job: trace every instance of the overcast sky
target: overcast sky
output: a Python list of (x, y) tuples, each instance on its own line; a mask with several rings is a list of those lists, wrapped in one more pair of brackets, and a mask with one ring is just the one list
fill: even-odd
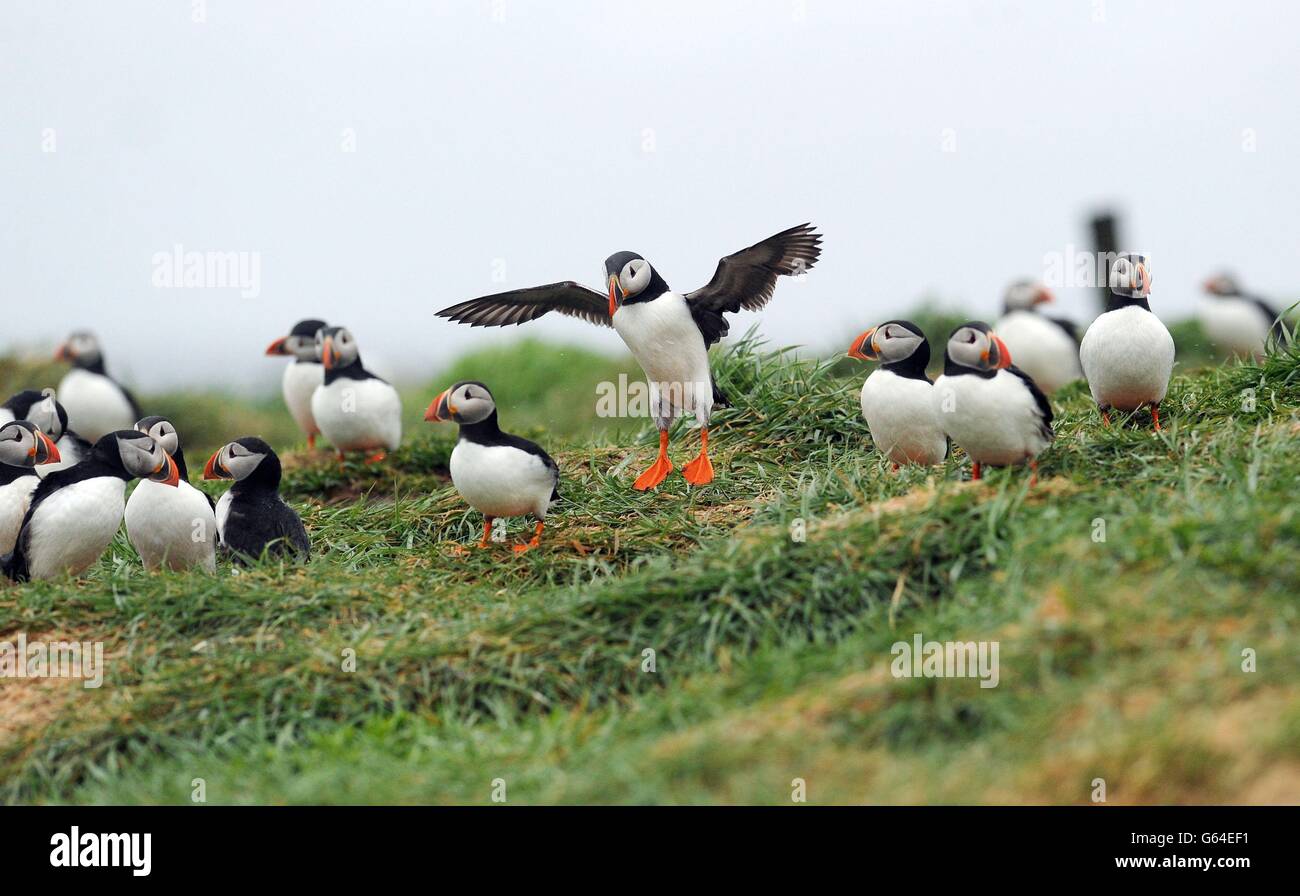
[[(99, 331), (112, 368), (147, 393), (183, 383), (247, 388), (277, 382), (280, 365), (260, 353), (297, 318), (317, 315), (353, 328), (363, 349), (406, 378), (427, 379), (462, 350), (528, 334), (622, 350), (615, 334), (564, 317), (506, 330), (472, 329), (434, 318), (436, 308), (482, 294), (573, 277), (598, 286), (604, 257), (619, 249), (641, 251), (675, 289), (691, 290), (709, 279), (718, 257), (808, 219), (825, 233), (824, 258), (804, 283), (782, 283), (766, 311), (738, 316), (733, 334), (756, 322), (773, 342), (842, 349), (861, 328), (907, 311), (925, 294), (991, 317), (1010, 278), (1042, 274), (1048, 254), (1088, 247), (1087, 214), (1109, 204), (1125, 214), (1125, 243), (1154, 257), (1154, 308), (1168, 319), (1191, 313), (1204, 275), (1226, 264), (1253, 288), (1287, 302), (1300, 298), (1300, 63), (1297, 4), (1104, 0), (856, 3), (801, 0), (762, 2), (277, 2), (273, 0), (10, 2), (0, 19), (0, 347), (50, 347), (73, 327)], [(157, 254), (184, 251), (245, 252), (261, 266), (256, 297), (230, 288), (158, 289)], [(1060, 310), (1086, 322), (1093, 298), (1083, 289), (1059, 291)]]

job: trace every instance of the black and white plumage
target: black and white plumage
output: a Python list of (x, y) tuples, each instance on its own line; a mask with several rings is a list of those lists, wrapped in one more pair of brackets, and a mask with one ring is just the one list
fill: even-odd
[(126, 429), (102, 436), (79, 464), (46, 476), (34, 492), (12, 553), (2, 560), (5, 573), (16, 581), (52, 579), (64, 575), (79, 575), (96, 562), (110, 545), (123, 519), (126, 482), (138, 477), (175, 486), (179, 480), (178, 468), (170, 456), (149, 435)]
[(434, 398), (424, 417), (429, 422), (453, 421), (459, 424), (459, 437), (450, 457), (449, 470), (454, 486), (467, 503), (484, 515), (484, 532), (480, 547), (488, 547), (493, 519), (533, 514), (537, 521), (534, 537), (527, 543), (515, 546), (516, 552), (538, 546), (548, 510), (560, 496), (558, 491), (559, 471), (556, 462), (535, 443), (500, 430), (494, 398), (486, 385), (476, 381), (461, 381)]
[(861, 360), (881, 362), (881, 367), (868, 376), (861, 391), (861, 408), (876, 448), (896, 465), (907, 464), (931, 465), (941, 463), (947, 455), (947, 439), (938, 419), (932, 400), (933, 386), (926, 372), (930, 357), (930, 346), (920, 327), (907, 320), (892, 320), (861, 333), (850, 347), (847, 355)]
[(1053, 293), (1041, 284), (1026, 280), (1011, 284), (1004, 295), (1004, 314), (993, 327), (1016, 360), (1016, 366), (1028, 374), (1045, 393), (1049, 394), (1083, 376), (1079, 355), (1079, 337), (1075, 325), (1067, 319), (1048, 316), (1040, 310), (1043, 305), (1054, 301)]
[(256, 437), (245, 437), (226, 444), (211, 456), (205, 466), (203, 478), (207, 480), (224, 479), (233, 480), (234, 484), (216, 503), (215, 517), (220, 546), (241, 564), (255, 562), (265, 555), (305, 560), (310, 553), (310, 539), (299, 515), (281, 497), (278, 492), (282, 471), (278, 457), (266, 442)]
[(12, 552), (23, 520), (29, 508), (32, 496), (42, 479), (35, 474), (39, 466), (59, 461), (60, 452), (55, 443), (30, 421), (21, 420), (7, 422), (0, 426), (0, 556)]
[(306, 319), (296, 323), (288, 335), (274, 340), (265, 352), (270, 356), (288, 356), (292, 360), (286, 365), (282, 378), (282, 394), (291, 415), (300, 429), (307, 436), (309, 448), (314, 448), (316, 436), (319, 432), (311, 407), (313, 393), (324, 381), (324, 368), (320, 360), (317, 334), (328, 325), (322, 320)]
[(392, 385), (368, 371), (362, 364), (356, 339), (346, 327), (325, 327), (317, 333), (318, 350), (324, 370), (323, 383), (314, 390), (311, 402), (312, 415), (323, 436), (333, 444), (340, 457), (347, 451), (370, 451), (369, 461), (383, 460), (386, 451), (397, 449), (401, 440), (401, 402), (397, 391)]
[(1175, 346), (1169, 331), (1150, 309), (1148, 300), (1153, 280), (1146, 256), (1134, 253), (1118, 255), (1112, 264), (1109, 279), (1108, 309), (1089, 325), (1081, 344), (1080, 359), (1093, 398), (1107, 423), (1109, 409), (1129, 411), (1148, 406), (1152, 409), (1154, 429), (1160, 430), (1159, 405), (1166, 394), (1175, 358)]
[(1257, 360), (1265, 357), (1269, 336), (1284, 344), (1290, 341), (1290, 334), (1279, 312), (1263, 299), (1245, 292), (1231, 274), (1221, 273), (1208, 279), (1204, 286), (1207, 296), (1199, 303), (1197, 315), (1202, 328), (1210, 342), (1226, 354)]
[(821, 236), (808, 224), (788, 229), (720, 260), (710, 283), (692, 292), (674, 293), (655, 268), (636, 252), (618, 252), (605, 260), (606, 294), (569, 281), (492, 295), (456, 304), (438, 312), (439, 316), (475, 326), (522, 324), (554, 311), (616, 329), (648, 377), (652, 415), (660, 432), (660, 453), (654, 465), (637, 479), (635, 487), (641, 490), (657, 486), (673, 468), (667, 456), (667, 431), (674, 417), (692, 414), (702, 429), (702, 453), (682, 470), (689, 483), (701, 485), (713, 480), (713, 469), (707, 453), (707, 428), (714, 406), (726, 406), (725, 397), (715, 388), (706, 350), (729, 332), (724, 314), (763, 308), (772, 297), (778, 277), (802, 274), (815, 264), (821, 252)]
[(944, 373), (936, 380), (932, 396), (937, 415), (947, 435), (968, 454), (974, 465), (974, 478), (979, 479), (984, 465), (1003, 466), (1028, 463), (1036, 473), (1036, 457), (1053, 442), (1053, 413), (1048, 399), (1029, 376), (1011, 364), (1010, 350), (985, 322), (972, 321), (955, 328), (946, 345)]
[(68, 426), (93, 443), (109, 432), (128, 430), (143, 415), (132, 393), (107, 373), (102, 349), (96, 337), (91, 332), (74, 332), (56, 352), (56, 359), (70, 362), (73, 366), (57, 386), (57, 393), (68, 414)]
[(0, 423), (12, 420), (28, 420), (36, 424), (41, 431), (58, 445), (61, 458), (58, 462), (44, 464), (36, 469), (39, 476), (43, 476), (78, 463), (91, 449), (91, 443), (69, 428), (67, 410), (59, 403), (54, 389), (48, 388), (41, 390), (24, 390), (9, 398), (0, 408)]
[(197, 567), (212, 573), (216, 569), (215, 551), (217, 536), (214, 505), (210, 497), (188, 483), (188, 472), (179, 436), (173, 424), (163, 417), (151, 416), (137, 422), (135, 429), (150, 436), (173, 458), (178, 470), (178, 482), (174, 488), (161, 483), (144, 481), (137, 485), (126, 503), (125, 524), (129, 541), (139, 554), (146, 570), (165, 568), (179, 571)]

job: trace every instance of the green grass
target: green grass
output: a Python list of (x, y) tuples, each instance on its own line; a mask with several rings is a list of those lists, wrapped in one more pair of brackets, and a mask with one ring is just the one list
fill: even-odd
[[(1300, 522), (1296, 508), (1300, 354), (1276, 354), (1262, 364), (1179, 368), (1155, 435), (1144, 417), (1103, 429), (1082, 383), (1057, 396), (1057, 443), (1042, 457), (1042, 483), (1030, 490), (1024, 471), (994, 471), (984, 483), (968, 483), (960, 454), (940, 470), (894, 473), (871, 449), (856, 401), (865, 367), (801, 359), (743, 341), (714, 359), (719, 383), (736, 405), (715, 419), (715, 483), (694, 491), (675, 473), (656, 494), (633, 493), (629, 482), (653, 455), (651, 426), (595, 418), (595, 382), (632, 370), (627, 363), (532, 343), (467, 357), (405, 403), (415, 421), (430, 397), (457, 378), (485, 379), (500, 398), (505, 427), (538, 436), (560, 462), (565, 500), (548, 526), (543, 550), (516, 557), (503, 546), (460, 558), (451, 549), (476, 539), (481, 520), (457, 499), (444, 474), (453, 430), (412, 422), (407, 443), (385, 468), (338, 467), (324, 455), (290, 452), (285, 491), (303, 512), (316, 547), (309, 564), (205, 575), (144, 573), (124, 539), (82, 582), (38, 583), (0, 590), (0, 634), (104, 640), (110, 660), (105, 687), (93, 692), (65, 682), (5, 682), (0, 691), (0, 795), (9, 802), (189, 802), (193, 778), (204, 778), (209, 802), (488, 803), (494, 778), (505, 779), (510, 802), (790, 803), (792, 778), (806, 780), (809, 802), (1089, 802), (1093, 778), (1105, 777), (1110, 802), (1300, 801)], [(929, 639), (994, 640), (1000, 644), (1000, 686), (983, 690), (974, 679), (893, 679), (890, 645), (917, 632)], [(221, 422), (235, 430), (276, 410), (260, 404)], [(677, 468), (695, 452), (693, 432), (674, 433)], [(1245, 648), (1257, 652), (1257, 672), (1240, 670)], [(176, 402), (179, 413), (204, 407), (196, 395)]]

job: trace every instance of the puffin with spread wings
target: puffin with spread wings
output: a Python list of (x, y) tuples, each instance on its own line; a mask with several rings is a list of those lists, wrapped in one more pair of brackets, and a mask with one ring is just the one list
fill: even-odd
[(820, 256), (822, 238), (809, 223), (788, 229), (720, 260), (710, 283), (692, 292), (675, 293), (645, 258), (635, 252), (618, 252), (605, 260), (606, 294), (571, 281), (511, 291), (463, 302), (439, 311), (437, 315), (474, 326), (503, 326), (536, 320), (552, 310), (616, 330), (647, 375), (651, 411), (659, 431), (660, 445), (657, 460), (633, 484), (638, 491), (657, 487), (674, 468), (668, 457), (669, 428), (674, 417), (693, 415), (701, 429), (701, 454), (682, 469), (685, 479), (695, 486), (709, 483), (715, 474), (708, 453), (708, 425), (713, 407), (728, 405), (712, 379), (707, 348), (728, 333), (729, 325), (723, 314), (759, 310), (771, 300), (779, 276), (799, 275), (811, 268)]

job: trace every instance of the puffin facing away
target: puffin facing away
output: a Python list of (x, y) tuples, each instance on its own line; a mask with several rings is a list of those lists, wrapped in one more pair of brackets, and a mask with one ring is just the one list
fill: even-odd
[(68, 428), (68, 416), (65, 408), (57, 401), (55, 389), (47, 388), (40, 391), (26, 390), (14, 395), (0, 407), (0, 420), (29, 420), (58, 445), (61, 460), (44, 464), (35, 470), (42, 477), (58, 470), (74, 465), (87, 455), (92, 446), (89, 442)]
[(483, 537), (477, 547), (488, 548), (494, 518), (532, 514), (537, 520), (534, 535), (529, 542), (513, 547), (518, 553), (538, 546), (548, 509), (559, 498), (558, 487), (559, 473), (557, 464), (544, 450), (532, 442), (504, 432), (499, 428), (495, 402), (487, 386), (478, 381), (461, 381), (434, 398), (424, 417), (429, 422), (453, 421), (459, 423), (459, 439), (451, 454), (449, 469), (454, 486), (465, 501), (484, 515)]
[(973, 479), (980, 479), (983, 465), (1002, 466), (1028, 463), (1032, 472), (1031, 485), (1037, 481), (1037, 456), (1053, 442), (1053, 412), (1047, 399), (1031, 378), (1012, 364), (1009, 350), (985, 322), (971, 321), (956, 328), (947, 342), (944, 373), (935, 382), (932, 398), (939, 419), (947, 435), (967, 452), (973, 463)]
[(994, 329), (1015, 358), (1017, 367), (1027, 373), (1042, 390), (1049, 395), (1068, 383), (1081, 378), (1083, 374), (1079, 358), (1079, 337), (1074, 324), (1066, 319), (1047, 316), (1040, 311), (1040, 307), (1055, 300), (1052, 294), (1044, 285), (1026, 280), (1013, 283), (1004, 295), (1004, 313)]
[(0, 425), (0, 556), (12, 551), (23, 520), (30, 505), (31, 497), (41, 480), (35, 473), (35, 466), (59, 461), (59, 449), (35, 424), (21, 419)]
[(534, 320), (553, 310), (600, 325), (614, 327), (647, 375), (651, 410), (659, 431), (660, 445), (657, 460), (633, 484), (638, 491), (657, 487), (674, 468), (668, 457), (669, 427), (674, 417), (693, 414), (701, 429), (701, 454), (683, 468), (683, 475), (690, 484), (703, 485), (713, 480), (714, 470), (708, 455), (708, 425), (713, 407), (728, 404), (713, 382), (706, 349), (728, 333), (729, 325), (722, 314), (759, 310), (771, 300), (778, 276), (803, 274), (819, 259), (821, 238), (808, 223), (786, 230), (720, 260), (711, 282), (693, 292), (675, 293), (642, 255), (625, 251), (609, 256), (604, 264), (607, 295), (570, 281), (512, 291), (463, 302), (439, 311), (437, 315), (474, 326), (502, 326)]
[(142, 415), (135, 399), (127, 389), (107, 374), (102, 350), (96, 337), (89, 332), (81, 331), (72, 334), (56, 352), (56, 359), (70, 362), (74, 366), (63, 378), (57, 388), (59, 399), (67, 410), (69, 426), (92, 443), (111, 432), (130, 429)]
[(173, 458), (178, 470), (178, 482), (175, 488), (149, 481), (141, 482), (132, 493), (126, 505), (125, 521), (128, 538), (147, 570), (200, 568), (210, 572), (216, 571), (215, 550), (217, 536), (213, 502), (208, 496), (191, 485), (178, 433), (171, 422), (160, 416), (150, 416), (137, 422), (135, 429), (150, 436)]
[(282, 393), (291, 415), (300, 429), (306, 434), (309, 449), (314, 449), (319, 429), (312, 414), (311, 405), (313, 393), (324, 381), (324, 370), (318, 354), (317, 333), (328, 325), (323, 321), (315, 319), (304, 319), (295, 324), (288, 335), (274, 340), (266, 350), (267, 356), (289, 356), (292, 360), (286, 365), (282, 378)]
[(947, 440), (934, 409), (932, 398), (933, 386), (926, 372), (930, 357), (929, 343), (918, 325), (906, 320), (892, 320), (861, 333), (850, 347), (848, 356), (862, 360), (882, 362), (881, 367), (868, 376), (861, 390), (861, 407), (876, 449), (893, 461), (895, 470), (902, 464), (930, 465), (942, 463), (947, 454)]
[(1260, 298), (1246, 294), (1231, 274), (1221, 273), (1208, 279), (1203, 286), (1208, 296), (1198, 305), (1198, 319), (1210, 342), (1227, 354), (1257, 360), (1265, 356), (1270, 334), (1281, 343), (1289, 341), (1290, 335), (1280, 315), (1271, 305)]
[(165, 450), (146, 434), (128, 430), (107, 434), (97, 441), (88, 456), (76, 465), (46, 476), (34, 492), (12, 554), (0, 561), (9, 577), (17, 581), (53, 579), (62, 575), (78, 576), (98, 560), (111, 543), (123, 519), (126, 482), (137, 477), (175, 486), (179, 481), (178, 467)]
[(317, 333), (318, 350), (324, 369), (323, 383), (312, 392), (311, 411), (322, 435), (333, 444), (341, 462), (348, 451), (369, 452), (365, 462), (374, 463), (384, 460), (387, 451), (397, 449), (401, 439), (401, 405), (399, 395), (393, 386), (366, 370), (361, 361), (356, 340), (346, 327), (325, 327)]
[(224, 479), (234, 480), (234, 484), (217, 502), (215, 516), (220, 545), (242, 564), (255, 562), (266, 554), (305, 561), (310, 551), (310, 540), (300, 517), (278, 494), (282, 470), (278, 457), (268, 444), (259, 438), (245, 437), (225, 445), (212, 455), (205, 466), (203, 478), (207, 480)]
[(1151, 406), (1154, 430), (1160, 431), (1159, 404), (1165, 397), (1175, 358), (1175, 346), (1169, 331), (1150, 309), (1149, 301), (1152, 279), (1146, 256), (1130, 253), (1118, 256), (1110, 268), (1108, 310), (1092, 322), (1081, 341), (1080, 357), (1091, 393), (1105, 424), (1109, 425), (1108, 409), (1132, 411), (1145, 406)]

